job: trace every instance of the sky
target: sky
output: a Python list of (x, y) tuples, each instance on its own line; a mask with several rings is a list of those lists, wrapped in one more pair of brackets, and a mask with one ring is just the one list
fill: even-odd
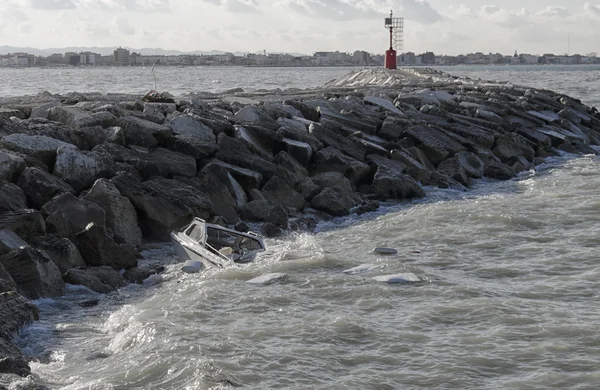
[(383, 20), (393, 8), (395, 16), (405, 18), (404, 50), (420, 53), (425, 51), (453, 55), (471, 52), (529, 53), (534, 54), (552, 53), (561, 54), (600, 52), (600, 4), (583, 0), (557, 1), (525, 0), (459, 0), (455, 2), (440, 0), (126, 0), (0, 0), (0, 45), (43, 48), (75, 46), (121, 46), (135, 48), (157, 48), (186, 51), (211, 50), (250, 52), (287, 52), (311, 54), (316, 51), (346, 51), (364, 50), (373, 53), (383, 53), (389, 46)]

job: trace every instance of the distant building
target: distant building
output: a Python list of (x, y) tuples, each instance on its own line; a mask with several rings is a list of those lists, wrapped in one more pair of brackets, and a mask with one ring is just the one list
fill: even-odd
[(54, 65), (61, 65), (65, 64), (65, 59), (63, 55), (63, 54), (58, 53), (54, 53), (47, 58), (47, 64), (51, 66)]
[(80, 64), (81, 59), (80, 54), (73, 52), (66, 52), (64, 56), (65, 63), (69, 65), (75, 66)]
[(355, 51), (353, 55), (353, 61), (355, 64), (362, 65), (369, 65), (371, 62), (371, 54), (365, 51)]
[(118, 65), (129, 65), (130, 63), (130, 51), (126, 49), (120, 47), (113, 51), (114, 61), (114, 63)]
[(30, 58), (29, 60), (30, 55), (26, 53), (15, 53), (12, 59), (13, 61), (13, 65), (19, 67), (25, 67), (29, 66)]
[(422, 64), (427, 65), (431, 65), (435, 64), (436, 60), (435, 54), (432, 52), (427, 52), (421, 55), (422, 59)]
[(97, 65), (101, 63), (102, 58), (103, 57), (99, 54), (94, 53), (88, 51), (80, 53), (80, 64), (85, 65)]
[(407, 65), (413, 65), (417, 63), (415, 53), (411, 52), (406, 52), (408, 53), (404, 53), (399, 56), (400, 62), (401, 63)]

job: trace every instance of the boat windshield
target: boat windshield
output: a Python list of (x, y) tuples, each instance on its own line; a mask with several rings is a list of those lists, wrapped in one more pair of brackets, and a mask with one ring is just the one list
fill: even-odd
[(193, 240), (199, 243), (202, 243), (204, 232), (203, 226), (201, 226), (197, 224), (193, 224), (186, 230), (185, 234)]
[(218, 251), (223, 248), (231, 248), (233, 252), (242, 255), (252, 251), (261, 250), (263, 248), (258, 240), (233, 233), (209, 227), (207, 227), (207, 243), (216, 250)]

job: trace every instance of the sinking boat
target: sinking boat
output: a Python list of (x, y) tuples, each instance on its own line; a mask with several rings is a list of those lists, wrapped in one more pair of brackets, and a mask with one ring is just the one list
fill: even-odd
[(266, 250), (263, 237), (253, 232), (243, 233), (214, 224), (210, 224), (199, 218), (195, 218), (190, 224), (177, 231), (173, 231), (170, 235), (175, 247), (176, 255), (186, 262), (200, 262), (205, 267), (222, 267), (235, 263), (247, 263), (253, 261), (258, 253)]

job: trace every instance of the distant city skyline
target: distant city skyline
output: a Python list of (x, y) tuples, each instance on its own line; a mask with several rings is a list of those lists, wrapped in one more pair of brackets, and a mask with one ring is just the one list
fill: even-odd
[(564, 5), (537, 0), (506, 0), (494, 5), (487, 0), (463, 0), (454, 4), (438, 0), (254, 0), (1, 0), (0, 5), (0, 45), (40, 48), (63, 47), (114, 47), (119, 45), (132, 48), (159, 47), (186, 52), (219, 50), (225, 52), (252, 53), (260, 51), (310, 54), (316, 51), (344, 51), (365, 50), (375, 54), (387, 50), (383, 20), (392, 7), (396, 16), (405, 17), (405, 51), (421, 52), (430, 51), (452, 55), (474, 52), (492, 52), (509, 53), (515, 51), (531, 53), (583, 54), (600, 51), (600, 4), (582, 0), (573, 0)]

